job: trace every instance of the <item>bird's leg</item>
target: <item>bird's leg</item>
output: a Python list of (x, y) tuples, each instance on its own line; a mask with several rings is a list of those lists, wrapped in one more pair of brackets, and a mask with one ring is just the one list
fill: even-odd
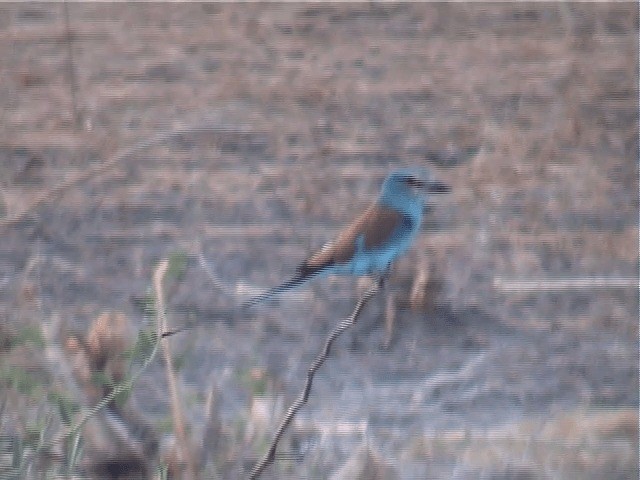
[[(376, 294), (380, 295), (384, 292), (387, 280), (390, 273), (390, 263), (384, 269), (374, 274), (370, 274), (369, 277), (377, 288)], [(357, 351), (360, 347), (360, 343), (358, 338), (359, 334), (362, 334), (362, 327), (359, 329), (353, 329), (351, 335), (351, 342), (350, 349), (353, 351)], [(388, 346), (389, 340), (388, 342), (389, 335), (385, 335), (384, 345)], [(383, 307), (383, 315), (386, 319), (386, 313), (388, 308)], [(371, 325), (371, 330), (376, 326)], [(386, 320), (385, 324), (386, 327)]]
[(384, 339), (381, 345), (382, 349), (387, 350), (390, 346), (393, 334), (393, 330), (395, 321), (395, 297), (392, 291), (385, 292), (387, 280), (390, 274), (390, 265), (389, 263), (383, 271), (382, 271), (377, 280), (381, 293), (386, 293), (384, 297), (386, 299), (383, 309), (385, 332)]
[(395, 296), (393, 292), (389, 292), (386, 296), (386, 302), (384, 311), (385, 335), (382, 344), (380, 345), (383, 350), (387, 350), (390, 348), (393, 338), (394, 328), (396, 317), (396, 301)]
[(384, 270), (383, 270), (377, 275), (376, 280), (377, 284), (380, 289), (384, 289), (386, 285), (386, 282), (390, 274), (390, 269), (391, 265), (387, 263), (387, 265)]

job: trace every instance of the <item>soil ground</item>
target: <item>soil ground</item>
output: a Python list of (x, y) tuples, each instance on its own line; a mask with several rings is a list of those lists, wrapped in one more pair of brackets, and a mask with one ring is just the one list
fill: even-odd
[[(170, 338), (176, 391), (172, 391), (165, 361), (154, 361), (136, 383), (127, 401), (84, 430), (82, 451), (74, 471), (98, 475), (100, 459), (121, 458), (123, 445), (139, 442), (146, 453), (146, 475), (165, 464), (184, 477), (190, 464), (197, 478), (242, 478), (264, 452), (283, 413), (303, 387), (306, 371), (331, 328), (349, 314), (366, 283), (349, 278), (324, 278), (249, 313), (225, 315), (238, 299), (229, 290), (272, 286), (290, 275), (308, 251), (321, 245), (374, 198), (385, 173), (399, 166), (419, 165), (452, 186), (452, 193), (434, 199), (416, 247), (397, 263), (385, 290), (366, 307), (353, 334), (340, 337), (314, 382), (311, 396), (280, 444), (281, 455), (263, 478), (358, 478), (339, 469), (349, 462), (401, 479), (629, 479), (638, 477), (638, 7), (633, 3), (374, 4), (199, 4), (7, 3), (0, 5), (0, 215), (0, 369), (0, 432), (4, 439), (52, 438), (64, 428), (64, 401), (85, 409), (97, 401), (95, 374), (126, 375), (105, 352), (121, 356), (153, 321), (153, 271), (164, 258), (170, 261), (165, 291), (169, 324), (197, 323), (196, 327)], [(29, 464), (29, 477), (63, 470), (61, 459)], [(384, 349), (385, 321), (395, 316), (392, 341)], [(183, 413), (184, 434), (172, 409), (178, 402)]]

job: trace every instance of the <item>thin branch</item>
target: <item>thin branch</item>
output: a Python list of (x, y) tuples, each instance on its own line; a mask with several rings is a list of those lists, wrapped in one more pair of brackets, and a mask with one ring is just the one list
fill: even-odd
[[(225, 294), (233, 298), (252, 297), (263, 293), (267, 288), (260, 286), (253, 285), (243, 281), (238, 282), (234, 285), (228, 285), (215, 273), (214, 269), (204, 256), (202, 252), (201, 246), (199, 246), (197, 255), (199, 264), (210, 280), (214, 287), (221, 291)], [(309, 294), (302, 292), (284, 292), (279, 295), (302, 300), (309, 298)]]
[(46, 203), (50, 203), (76, 185), (88, 180), (94, 180), (98, 177), (127, 159), (148, 148), (159, 145), (168, 140), (179, 137), (183, 134), (217, 131), (219, 127), (206, 124), (201, 124), (193, 126), (182, 128), (160, 133), (150, 138), (137, 143), (112, 156), (102, 163), (90, 167), (54, 186), (50, 189), (33, 196), (30, 202), (19, 212), (7, 218), (0, 219), (0, 230), (14, 225), (25, 219), (37, 208)]
[(274, 461), (279, 440), (297, 413), (307, 401), (310, 393), (314, 376), (316, 372), (322, 365), (328, 357), (333, 342), (345, 331), (356, 323), (358, 317), (365, 305), (381, 288), (384, 278), (380, 277), (377, 281), (359, 300), (354, 310), (348, 318), (337, 325), (328, 336), (321, 352), (316, 358), (307, 372), (307, 378), (303, 391), (293, 404), (289, 408), (276, 433), (268, 451), (262, 459), (256, 465), (251, 472), (249, 478), (252, 480), (257, 479), (270, 464)]
[(72, 34), (70, 28), (70, 18), (67, 0), (63, 2), (64, 17), (65, 21), (66, 39), (68, 58), (68, 77), (73, 112), (72, 112), (74, 124), (77, 130), (81, 128), (81, 120), (77, 102), (76, 93), (78, 88), (72, 42)]
[(638, 288), (639, 283), (637, 278), (629, 277), (614, 277), (591, 276), (587, 277), (559, 278), (541, 278), (529, 280), (523, 280), (498, 277), (494, 278), (493, 285), (496, 289), (506, 292), (526, 292), (549, 291), (583, 290), (590, 289), (615, 289)]

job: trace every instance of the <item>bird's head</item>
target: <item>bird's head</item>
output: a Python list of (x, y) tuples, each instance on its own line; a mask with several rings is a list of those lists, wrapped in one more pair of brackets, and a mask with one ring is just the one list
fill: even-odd
[(445, 193), (451, 190), (449, 186), (441, 182), (431, 179), (427, 171), (423, 169), (415, 168), (392, 171), (386, 178), (382, 186), (380, 201), (384, 204), (398, 208), (400, 208), (404, 205), (415, 205), (421, 208), (430, 193), (432, 194)]

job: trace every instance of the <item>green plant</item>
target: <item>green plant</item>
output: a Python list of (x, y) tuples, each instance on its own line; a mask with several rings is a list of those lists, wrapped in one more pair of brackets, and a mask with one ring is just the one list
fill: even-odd
[(42, 387), (45, 382), (45, 378), (36, 372), (21, 367), (11, 366), (6, 366), (1, 368), (0, 369), (0, 387), (14, 389), (20, 393), (29, 396), (33, 396)]
[(47, 397), (48, 401), (56, 406), (63, 424), (67, 427), (71, 425), (73, 416), (79, 412), (80, 408), (77, 402), (76, 402), (66, 395), (58, 391), (51, 391)]
[(12, 340), (10, 346), (11, 348), (17, 346), (30, 344), (38, 348), (43, 348), (45, 345), (45, 341), (41, 330), (39, 326), (35, 325), (27, 325), (21, 329), (18, 333)]
[(178, 281), (182, 279), (186, 273), (188, 261), (188, 256), (186, 252), (182, 251), (178, 251), (170, 254), (168, 259), (169, 263), (167, 273), (167, 277)]

